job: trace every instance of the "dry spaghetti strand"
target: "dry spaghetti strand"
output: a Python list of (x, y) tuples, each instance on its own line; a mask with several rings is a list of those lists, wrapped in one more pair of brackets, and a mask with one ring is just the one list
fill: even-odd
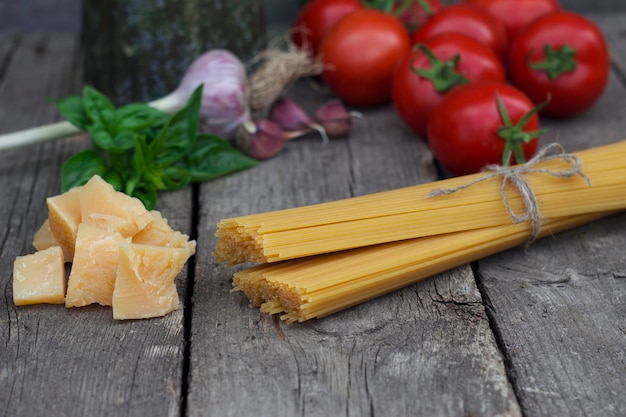
[[(431, 190), (460, 187), (482, 178), (484, 172), (415, 186), (320, 204), (226, 219), (218, 222), (217, 239), (214, 253), (216, 260), (230, 264), (246, 262), (275, 262), (402, 240), (512, 224), (509, 209), (517, 213), (525, 211), (525, 203), (513, 184), (503, 184), (502, 179), (496, 176), (479, 181), (468, 188), (463, 188), (454, 193), (433, 198), (427, 198)], [(572, 168), (566, 161), (553, 159), (536, 163), (532, 171), (523, 173), (524, 179), (533, 191), (542, 222), (548, 219), (626, 209), (626, 145), (626, 141), (573, 153), (581, 162), (585, 176), (575, 175), (567, 177), (545, 175), (545, 169), (557, 172)], [(532, 231), (531, 223), (521, 223), (521, 227)], [(502, 192), (509, 197), (503, 203)]]
[[(520, 245), (528, 239), (529, 231), (522, 223), (499, 226), (396, 242), (282, 262), (261, 265), (234, 273), (233, 291), (243, 291), (253, 305), (270, 314), (281, 314), (281, 318), (287, 322), (304, 321), (329, 315), (414, 283), (439, 273), (512, 247)], [(601, 212), (549, 220), (545, 221), (539, 237), (560, 232), (608, 215), (613, 212)]]

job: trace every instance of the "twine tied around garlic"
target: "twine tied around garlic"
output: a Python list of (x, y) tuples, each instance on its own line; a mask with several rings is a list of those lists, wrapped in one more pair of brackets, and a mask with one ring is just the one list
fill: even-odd
[[(523, 164), (512, 166), (504, 166), (495, 164), (487, 165), (482, 171), (487, 174), (460, 186), (433, 190), (428, 194), (427, 198), (451, 194), (492, 178), (502, 177), (501, 197), (514, 223), (529, 221), (531, 228), (531, 233), (526, 245), (533, 242), (537, 237), (541, 229), (541, 215), (536, 195), (529, 182), (524, 178), (524, 174), (535, 173), (542, 173), (561, 178), (568, 178), (580, 175), (590, 186), (592, 181), (582, 172), (582, 163), (579, 157), (569, 153), (565, 153), (563, 147), (557, 143), (552, 143), (539, 150), (533, 157)], [(506, 189), (508, 184), (512, 184), (519, 193), (526, 209), (521, 213), (515, 212), (510, 203)], [(538, 163), (562, 158), (571, 168), (556, 171), (551, 169), (535, 168)]]

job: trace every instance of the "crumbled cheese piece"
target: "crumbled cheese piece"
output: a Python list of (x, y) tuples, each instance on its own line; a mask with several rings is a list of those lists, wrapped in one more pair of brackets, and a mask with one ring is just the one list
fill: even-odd
[[(50, 223), (49, 219), (46, 219), (35, 233), (32, 244), (36, 251), (47, 249), (54, 246), (61, 246), (54, 235), (50, 227)], [(64, 251), (64, 257), (66, 262), (71, 261), (72, 255), (65, 250)]]
[(13, 279), (13, 297), (15, 306), (43, 303), (54, 304), (63, 304), (65, 293), (65, 271), (63, 249), (59, 246), (52, 247), (38, 251), (33, 254), (17, 257), (14, 262)]
[(188, 236), (173, 229), (159, 211), (153, 210), (151, 212), (153, 220), (147, 226), (132, 237), (133, 243), (167, 247), (182, 248), (188, 248), (191, 252), (192, 256), (195, 252), (195, 241), (190, 241)]
[[(148, 211), (139, 200), (117, 191), (99, 176), (94, 176), (85, 185), (46, 199), (50, 215), (34, 235), (33, 244), (38, 253), (16, 258), (14, 270), (14, 299), (16, 305), (43, 303), (64, 304), (68, 307), (79, 307), (95, 303), (113, 307), (113, 319), (135, 319), (162, 316), (180, 307), (175, 280), (189, 258), (195, 254), (197, 244), (186, 235), (173, 229), (159, 211)], [(66, 292), (64, 262), (72, 263)]]
[(162, 316), (181, 307), (174, 279), (181, 271), (190, 255), (188, 249), (135, 244), (120, 244), (120, 259), (113, 297), (113, 319), (136, 319)]
[(111, 233), (86, 223), (80, 223), (78, 230), (74, 259), (70, 272), (65, 303), (66, 307), (80, 307), (95, 303), (108, 306), (112, 305), (112, 298), (119, 260), (119, 244), (123, 242), (129, 242), (130, 238), (124, 238), (117, 232)]
[(131, 197), (114, 189), (111, 185), (98, 176), (94, 176), (83, 186), (79, 195), (81, 218), (83, 223), (88, 223), (110, 232), (118, 232), (124, 237), (130, 237), (144, 228), (153, 220), (151, 214), (139, 199)]
[(78, 226), (81, 222), (80, 202), (79, 198), (81, 187), (71, 189), (67, 192), (47, 199), (49, 226), (55, 238), (59, 244), (68, 255), (67, 261), (71, 262), (74, 252), (75, 242)]

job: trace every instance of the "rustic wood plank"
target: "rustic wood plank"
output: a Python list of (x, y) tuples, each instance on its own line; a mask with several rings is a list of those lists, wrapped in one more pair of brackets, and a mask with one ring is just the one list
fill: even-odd
[[(88, 145), (83, 136), (0, 153), (0, 182), (4, 195), (0, 210), (0, 281), (2, 288), (0, 326), (0, 411), (7, 416), (69, 415), (178, 415), (187, 405), (188, 415), (434, 415), (568, 415), (617, 415), (624, 406), (624, 348), (626, 341), (623, 239), (624, 216), (619, 216), (534, 244), (528, 252), (510, 251), (479, 263), (482, 295), (477, 290), (470, 267), (463, 267), (322, 320), (285, 326), (249, 307), (242, 295), (229, 293), (231, 271), (213, 263), (210, 254), (216, 221), (223, 217), (337, 199), (434, 179), (435, 171), (425, 145), (409, 136), (388, 109), (368, 111), (350, 139), (336, 141), (324, 147), (315, 135), (292, 143), (283, 154), (257, 168), (200, 187), (199, 252), (195, 269), (190, 394), (186, 405), (183, 378), (186, 350), (183, 311), (157, 320), (114, 323), (106, 308), (91, 307), (75, 311), (56, 306), (13, 307), (10, 283), (14, 256), (30, 252), (32, 235), (46, 215), (44, 199), (59, 189), (58, 172), (66, 157)], [(0, 34), (0, 132), (9, 131), (57, 120), (58, 114), (45, 100), (80, 91), (79, 56), (75, 37)], [(557, 139), (572, 150), (623, 138), (624, 87), (616, 75), (600, 104), (575, 121), (548, 122)], [(192, 189), (163, 195), (159, 207), (176, 229), (192, 232), (194, 219)], [(622, 15), (597, 18), (614, 43), (623, 38)], [(514, 385), (509, 382), (490, 325), (495, 329)], [(298, 90), (310, 108), (321, 99), (306, 90)], [(616, 67), (623, 69), (624, 54), (614, 47)], [(185, 273), (179, 279), (181, 297), (187, 297)], [(483, 299), (488, 303), (491, 323), (484, 312)], [(5, 48), (7, 35), (15, 48)]]
[[(490, 307), (490, 313), (511, 370), (512, 380), (524, 414), (528, 416), (562, 415), (575, 416), (597, 415), (608, 416), (622, 416), (626, 407), (624, 395), (626, 388), (626, 301), (625, 238), (626, 216), (621, 214), (533, 244), (527, 251), (516, 249), (479, 261), (482, 292)], [(548, 121), (551, 136), (561, 141), (568, 148), (585, 148), (624, 139), (626, 128), (623, 111), (626, 107), (626, 88), (614, 76), (606, 93), (593, 109), (576, 119), (565, 121)], [(592, 16), (601, 26), (615, 53), (622, 61), (626, 56), (623, 51), (617, 52), (623, 37), (623, 25), (626, 15)]]
[[(133, 416), (156, 415), (178, 416), (180, 411), (184, 352), (183, 311), (178, 311), (163, 318), (139, 321), (114, 322), (109, 308), (96, 306), (75, 309), (46, 305), (15, 307), (12, 300), (12, 270), (15, 256), (31, 253), (33, 234), (47, 215), (45, 198), (59, 193), (60, 187), (59, 169), (68, 156), (89, 145), (86, 136), (80, 136), (0, 153), (0, 186), (3, 191), (3, 202), (0, 206), (0, 227), (2, 244), (0, 248), (0, 279), (3, 295), (0, 299), (0, 342), (3, 347), (0, 351), (0, 414), (8, 416), (99, 416), (120, 415)], [(82, 87), (78, 61), (79, 49), (76, 35), (21, 35), (16, 48), (4, 58), (7, 65), (0, 83), (0, 128), (3, 132), (40, 125), (57, 120), (59, 116), (48, 100), (80, 92)], [(163, 196), (159, 207), (175, 228), (184, 231), (190, 231), (191, 189)], [(184, 274), (179, 279), (181, 297), (185, 297), (186, 280)]]
[[(519, 408), (510, 386), (470, 269), (465, 267), (323, 319), (287, 326), (249, 306), (242, 294), (230, 294), (232, 270), (216, 264), (206, 254), (214, 245), (215, 224), (220, 218), (344, 198), (432, 180), (436, 174), (427, 145), (408, 131), (389, 107), (366, 110), (364, 119), (355, 122), (355, 129), (349, 139), (334, 140), (326, 146), (314, 135), (290, 143), (284, 152), (254, 169), (202, 186), (200, 198), (199, 246), (206, 256), (197, 258), (192, 324), (191, 381), (188, 402), (189, 415), (227, 416), (270, 415), (312, 416), (345, 415), (363, 416), (381, 414), (399, 416), (426, 415), (519, 415)], [(292, 95), (311, 111), (325, 96), (316, 96), (300, 83)]]

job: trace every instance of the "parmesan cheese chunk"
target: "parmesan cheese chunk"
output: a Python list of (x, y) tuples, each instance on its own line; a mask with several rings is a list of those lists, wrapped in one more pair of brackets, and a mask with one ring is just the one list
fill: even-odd
[(54, 246), (28, 255), (16, 257), (14, 262), (13, 281), (13, 299), (16, 306), (42, 303), (55, 304), (63, 304), (65, 292), (65, 273), (63, 249), (59, 246)]
[(51, 230), (50, 225), (49, 219), (46, 219), (35, 233), (32, 244), (36, 250), (43, 250), (49, 248), (53, 246), (59, 246), (58, 242), (55, 237)]
[(123, 238), (118, 232), (111, 233), (89, 224), (81, 223), (78, 230), (74, 260), (69, 277), (65, 303), (65, 307), (80, 307), (95, 303), (102, 305), (111, 306), (119, 258), (119, 244), (131, 240), (127, 238)]
[[(50, 227), (49, 219), (46, 219), (35, 233), (32, 244), (37, 251), (47, 249), (54, 246), (60, 246)], [(65, 250), (64, 251), (64, 258), (66, 262), (71, 261), (72, 255)]]
[(159, 211), (153, 210), (151, 212), (153, 220), (147, 226), (132, 237), (132, 243), (178, 248), (186, 248), (191, 251), (190, 256), (195, 253), (195, 241), (190, 241), (188, 236), (180, 232), (174, 230), (169, 224), (167, 219), (163, 218)]
[(46, 202), (47, 204), (49, 213), (48, 217), (50, 230), (59, 244), (67, 255), (66, 260), (70, 263), (73, 257), (75, 242), (78, 226), (81, 222), (80, 200), (79, 199), (81, 187), (76, 187), (63, 194), (47, 198)]
[[(38, 253), (16, 258), (14, 269), (14, 297), (16, 305), (54, 302), (68, 307), (80, 307), (96, 303), (105, 306), (112, 306), (114, 319), (136, 319), (162, 316), (181, 307), (174, 280), (189, 258), (195, 254), (197, 243), (186, 235), (173, 229), (159, 211), (148, 211), (140, 200), (117, 191), (99, 176), (94, 176), (83, 186), (74, 188), (63, 194), (48, 198), (49, 217), (36, 232), (32, 243)], [(71, 263), (66, 293), (65, 261)]]
[(89, 180), (82, 188), (80, 195), (80, 209), (82, 222), (94, 225), (110, 232), (118, 232), (124, 237), (130, 237), (147, 226), (152, 220), (152, 216), (139, 199), (131, 197), (121, 192), (116, 191), (111, 185), (96, 175)]
[(118, 320), (147, 318), (163, 316), (181, 307), (174, 279), (181, 271), (190, 255), (189, 249), (183, 248), (175, 248), (136, 244), (120, 244), (120, 260), (113, 295), (113, 317)]

